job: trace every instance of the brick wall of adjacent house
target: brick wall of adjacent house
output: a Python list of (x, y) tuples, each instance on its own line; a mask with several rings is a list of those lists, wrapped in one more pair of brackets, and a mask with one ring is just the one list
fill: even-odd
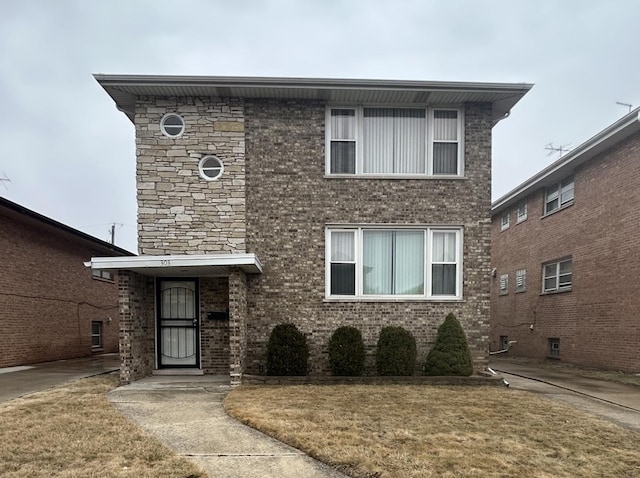
[[(0, 367), (5, 367), (86, 356), (99, 352), (116, 352), (118, 348), (118, 324), (117, 287), (115, 283), (92, 279), (92, 272), (82, 264), (97, 253), (90, 245), (70, 234), (39, 223), (33, 220), (24, 220), (13, 213), (8, 214), (0, 209), (0, 248), (2, 259), (0, 271)], [(92, 351), (91, 321), (101, 321), (103, 332), (103, 347)]]
[[(500, 213), (493, 218), (492, 231), (493, 245), (492, 264), (497, 270), (492, 286), (491, 319), (491, 349), (498, 350), (501, 335), (518, 342), (510, 348), (509, 355), (544, 358), (549, 355), (548, 338), (560, 338), (560, 360), (587, 366), (638, 373), (640, 369), (640, 328), (638, 324), (640, 297), (637, 292), (637, 270), (640, 263), (640, 189), (637, 184), (640, 179), (640, 134), (636, 134), (576, 169), (574, 175), (575, 195), (574, 204), (543, 218), (544, 192), (539, 189), (528, 198), (528, 219), (517, 225), (515, 207), (511, 209), (509, 229), (500, 232)], [(568, 256), (572, 256), (573, 282), (571, 292), (542, 295), (542, 263)], [(527, 291), (515, 294), (515, 269), (527, 269)], [(499, 295), (498, 282), (500, 274), (509, 274), (509, 290), (507, 295)]]
[[(320, 102), (253, 100), (245, 100), (247, 212), (247, 250), (256, 253), (264, 263), (264, 274), (249, 276), (249, 309), (246, 372), (259, 373), (264, 371), (266, 345), (271, 329), (280, 322), (293, 322), (309, 338), (311, 373), (328, 373), (327, 343), (333, 331), (343, 325), (354, 325), (362, 331), (368, 354), (368, 364), (371, 371), (377, 338), (382, 326), (402, 325), (413, 333), (417, 341), (420, 361), (424, 360), (435, 338), (437, 328), (450, 311), (457, 315), (466, 331), (477, 370), (484, 368), (487, 364), (489, 305), (491, 106), (487, 104), (468, 104), (465, 110), (465, 179), (455, 180), (417, 179), (338, 179), (325, 177), (325, 104)], [(337, 223), (357, 224), (436, 225), (464, 226), (464, 253), (463, 300), (456, 302), (353, 301), (331, 302), (325, 300), (325, 226)]]

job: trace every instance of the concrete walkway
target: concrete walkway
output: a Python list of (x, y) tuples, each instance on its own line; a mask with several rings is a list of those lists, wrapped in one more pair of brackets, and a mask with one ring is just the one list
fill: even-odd
[(533, 363), (524, 363), (501, 358), (491, 360), (491, 367), (497, 372), (501, 373), (510, 384), (510, 388), (519, 389), (539, 393), (553, 399), (561, 401), (587, 412), (594, 414), (627, 428), (635, 430), (640, 432), (640, 387), (597, 379), (578, 376), (568, 371), (540, 367)]
[(119, 354), (113, 353), (81, 358), (6, 368), (0, 368), (0, 403), (59, 385), (66, 382), (107, 372), (118, 370), (119, 366)]
[(309, 478), (341, 478), (346, 476), (299, 451), (244, 425), (229, 417), (223, 410), (222, 401), (229, 390), (228, 377), (198, 376), (188, 377), (153, 376), (109, 392), (108, 398), (119, 410), (134, 421), (143, 429), (158, 438), (178, 453), (196, 462), (210, 477), (223, 478), (272, 478), (302, 477)]

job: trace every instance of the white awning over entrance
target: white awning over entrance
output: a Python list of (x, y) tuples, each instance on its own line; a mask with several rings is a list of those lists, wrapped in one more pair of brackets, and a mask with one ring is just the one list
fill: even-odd
[(86, 262), (84, 266), (99, 270), (126, 270), (153, 277), (224, 277), (229, 275), (229, 270), (234, 267), (238, 267), (246, 273), (262, 273), (262, 264), (256, 254), (250, 253), (236, 254), (231, 253), (227, 254), (191, 255), (136, 256), (132, 257), (92, 257), (90, 262)]

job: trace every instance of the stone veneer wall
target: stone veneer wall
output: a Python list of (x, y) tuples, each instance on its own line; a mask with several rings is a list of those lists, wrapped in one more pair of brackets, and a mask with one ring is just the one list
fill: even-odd
[[(490, 254), (491, 104), (466, 104), (465, 112), (465, 179), (348, 179), (325, 178), (325, 104), (315, 101), (245, 100), (247, 210), (247, 250), (258, 254), (264, 265), (264, 274), (249, 276), (246, 373), (259, 374), (265, 365), (266, 345), (271, 330), (276, 324), (287, 321), (295, 323), (310, 340), (312, 374), (328, 372), (327, 343), (333, 331), (341, 325), (353, 325), (361, 330), (367, 347), (369, 371), (373, 369), (373, 355), (380, 329), (387, 325), (402, 325), (413, 333), (417, 341), (420, 361), (424, 360), (435, 339), (437, 328), (449, 312), (455, 312), (465, 329), (477, 370), (485, 368), (488, 361)], [(463, 300), (454, 302), (325, 301), (325, 226), (332, 223), (370, 224), (374, 223), (451, 225), (464, 226)]]
[(153, 279), (132, 272), (120, 271), (118, 287), (119, 291), (120, 323), (120, 357), (121, 361), (120, 374), (120, 383), (126, 384), (152, 374), (155, 364), (154, 352), (155, 336), (154, 301), (154, 290)]
[(229, 306), (228, 278), (201, 278), (199, 282), (200, 286), (201, 362), (201, 367), (204, 373), (211, 374), (225, 375), (229, 373), (229, 359), (230, 355), (229, 336), (229, 320), (207, 320), (207, 313), (225, 311)]
[(240, 385), (242, 378), (242, 374), (246, 371), (245, 366), (247, 351), (247, 326), (248, 316), (247, 299), (248, 295), (246, 274), (238, 268), (233, 268), (229, 275), (229, 314), (230, 318), (229, 322), (230, 344), (230, 366), (229, 371), (232, 385)]
[[(246, 252), (244, 107), (242, 99), (139, 97), (136, 107), (137, 183), (138, 215), (138, 241), (140, 254), (158, 255), (173, 254), (204, 254), (234, 252)], [(216, 155), (222, 160), (225, 169), (222, 177), (216, 181), (206, 181), (199, 176), (198, 163), (204, 155)], [(185, 121), (185, 133), (175, 140), (164, 136), (160, 130), (160, 122), (165, 113), (178, 113)]]

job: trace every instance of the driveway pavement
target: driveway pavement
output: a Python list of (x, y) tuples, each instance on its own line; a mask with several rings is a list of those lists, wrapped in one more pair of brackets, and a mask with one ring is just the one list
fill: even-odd
[(119, 355), (116, 353), (99, 355), (83, 358), (64, 360), (18, 367), (0, 368), (0, 403), (32, 393), (47, 389), (69, 381), (119, 369)]
[(532, 364), (526, 364), (501, 358), (491, 360), (491, 366), (494, 371), (501, 373), (509, 383), (511, 388), (525, 390), (541, 394), (549, 398), (567, 403), (582, 410), (599, 416), (620, 425), (640, 432), (640, 387), (596, 379), (577, 376), (567, 371), (546, 369)]
[(108, 398), (117, 408), (146, 431), (160, 439), (179, 454), (193, 460), (213, 478), (286, 478), (290, 477), (321, 478), (344, 478), (344, 475), (299, 451), (238, 422), (227, 415), (222, 406), (223, 398), (230, 389), (228, 377), (216, 377), (208, 376), (179, 377), (153, 376), (116, 389), (109, 393)]

